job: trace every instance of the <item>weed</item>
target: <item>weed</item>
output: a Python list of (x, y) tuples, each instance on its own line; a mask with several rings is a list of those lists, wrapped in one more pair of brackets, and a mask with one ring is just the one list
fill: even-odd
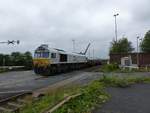
[(106, 76), (104, 76), (103, 78), (99, 80), (101, 82), (105, 84), (105, 86), (110, 86), (119, 87), (126, 88), (124, 87), (129, 87), (130, 85), (129, 81), (125, 78), (113, 77), (108, 76), (110, 77)]
[(102, 66), (100, 70), (100, 71), (105, 72), (110, 72), (115, 71), (119, 69), (119, 66), (116, 64), (107, 64), (103, 66)]
[(109, 99), (109, 95), (104, 91), (104, 85), (98, 81), (96, 81), (92, 83), (86, 87), (82, 89), (82, 95), (79, 96), (71, 100), (54, 112), (55, 113), (89, 113), (97, 104), (101, 104), (105, 102)]
[(74, 88), (68, 88), (70, 89), (64, 88), (63, 88), (55, 90), (48, 91), (47, 95), (42, 97), (35, 101), (32, 99), (30, 99), (28, 103), (21, 111), (21, 113), (40, 113), (44, 111), (46, 110), (44, 109), (46, 109), (53, 106), (63, 99), (67, 96), (77, 92), (81, 89), (77, 87), (72, 87)]

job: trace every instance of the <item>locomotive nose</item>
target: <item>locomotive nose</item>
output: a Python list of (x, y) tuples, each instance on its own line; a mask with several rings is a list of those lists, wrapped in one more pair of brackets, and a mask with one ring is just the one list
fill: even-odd
[(37, 67), (46, 67), (50, 64), (50, 60), (46, 58), (37, 58), (33, 59), (33, 65)]

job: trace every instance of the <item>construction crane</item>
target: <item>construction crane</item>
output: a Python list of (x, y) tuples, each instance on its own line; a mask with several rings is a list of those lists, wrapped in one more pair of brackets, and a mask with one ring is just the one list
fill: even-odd
[(8, 43), (7, 44), (9, 45), (10, 44), (14, 45), (15, 43), (18, 44), (21, 42), (18, 40), (14, 41), (16, 40), (9, 41), (11, 40), (9, 40), (5, 42), (0, 42), (0, 44)]
[(80, 52), (79, 54), (85, 55), (87, 52), (91, 44), (92, 43), (89, 43), (84, 52)]

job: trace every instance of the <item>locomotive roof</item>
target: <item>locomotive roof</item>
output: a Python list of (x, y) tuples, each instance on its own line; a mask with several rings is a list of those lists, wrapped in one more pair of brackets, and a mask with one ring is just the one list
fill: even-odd
[(36, 52), (45, 51), (46, 52), (50, 52), (64, 54), (74, 55), (81, 56), (86, 56), (78, 53), (68, 52), (67, 52), (61, 49), (53, 48), (49, 48), (48, 45), (42, 44), (44, 45), (39, 46), (35, 51)]
[(50, 52), (54, 52), (62, 54), (66, 54), (73, 55), (84, 56), (86, 56), (78, 53), (70, 52), (69, 52), (62, 50), (54, 48), (49, 48)]

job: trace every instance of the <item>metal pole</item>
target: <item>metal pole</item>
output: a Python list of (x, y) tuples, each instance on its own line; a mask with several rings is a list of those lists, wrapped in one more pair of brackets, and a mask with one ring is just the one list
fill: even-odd
[(74, 39), (72, 40), (73, 44), (73, 52), (75, 52), (75, 40)]
[(139, 40), (138, 42), (139, 38), (139, 35), (137, 38), (137, 66), (139, 66)]
[(91, 56), (91, 52), (89, 47), (89, 60)]
[(5, 70), (5, 56), (3, 56), (3, 70)]
[(94, 47), (93, 49), (93, 60), (94, 58)]
[(116, 17), (120, 14), (116, 13), (118, 14), (114, 14), (115, 22), (115, 31), (116, 43), (118, 39), (116, 38), (118, 38), (117, 35), (117, 21)]
[(115, 31), (116, 41), (117, 43), (117, 27), (116, 16), (115, 17)]

